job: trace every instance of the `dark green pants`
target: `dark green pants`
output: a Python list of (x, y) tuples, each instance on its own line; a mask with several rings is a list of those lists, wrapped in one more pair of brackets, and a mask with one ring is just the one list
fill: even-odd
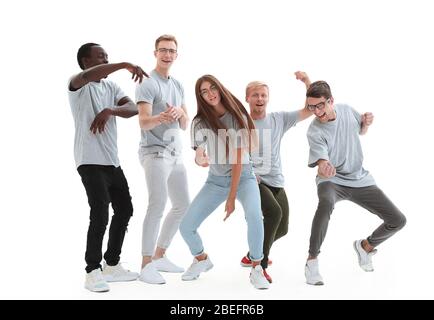
[(268, 258), (271, 247), (276, 240), (286, 235), (288, 231), (289, 207), (287, 197), (284, 188), (280, 188), (272, 187), (260, 182), (259, 187), (261, 199), (261, 207), (263, 215), (264, 229), (264, 236), (263, 251), (264, 257), (261, 263), (261, 265), (264, 269), (268, 267)]

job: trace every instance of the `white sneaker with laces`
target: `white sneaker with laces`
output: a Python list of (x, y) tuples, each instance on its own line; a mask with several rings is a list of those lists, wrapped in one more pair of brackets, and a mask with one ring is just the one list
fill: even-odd
[(165, 284), (166, 282), (165, 280), (157, 270), (154, 265), (153, 262), (149, 262), (151, 263), (146, 264), (144, 268), (141, 271), (140, 275), (139, 280), (150, 284)]
[(324, 285), (323, 279), (319, 272), (319, 266), (318, 259), (312, 259), (307, 261), (305, 267), (305, 271), (306, 283), (312, 285)]
[(132, 281), (136, 280), (139, 276), (139, 274), (135, 272), (133, 272), (129, 270), (124, 269), (120, 263), (114, 266), (109, 266), (105, 261), (104, 264), (102, 274), (107, 282), (115, 282), (128, 281)]
[(363, 270), (367, 272), (371, 272), (375, 270), (374, 269), (372, 263), (372, 256), (376, 254), (377, 250), (375, 248), (374, 250), (370, 252), (366, 252), (362, 246), (362, 241), (364, 240), (358, 240), (354, 241), (353, 246), (357, 254), (358, 258), (359, 265)]
[(187, 270), (182, 276), (182, 280), (186, 281), (190, 281), (195, 280), (199, 277), (202, 272), (206, 272), (212, 268), (213, 268), (213, 265), (208, 255), (205, 260), (199, 261), (195, 258), (194, 258), (193, 262)]
[(98, 268), (99, 269), (95, 269), (89, 273), (86, 273), (85, 288), (93, 292), (106, 292), (110, 290), (109, 286), (104, 278), (100, 269)]
[(250, 273), (250, 281), (253, 286), (257, 289), (268, 289), (270, 285), (270, 284), (264, 275), (262, 266), (260, 265), (256, 265), (253, 269), (253, 266)]
[(185, 271), (183, 268), (176, 265), (172, 262), (165, 256), (164, 256), (161, 258), (157, 259), (152, 262), (157, 270), (158, 271), (162, 272), (181, 273)]

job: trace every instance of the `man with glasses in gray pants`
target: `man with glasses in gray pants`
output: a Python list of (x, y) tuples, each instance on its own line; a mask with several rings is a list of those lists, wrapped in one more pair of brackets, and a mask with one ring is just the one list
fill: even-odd
[[(183, 85), (169, 74), (170, 69), (177, 57), (178, 44), (176, 38), (170, 35), (162, 35), (156, 40), (154, 55), (156, 59), (156, 67), (150, 74), (150, 78), (143, 81), (136, 89), (136, 99), (138, 106), (141, 131), (140, 156), (140, 161), (144, 169), (148, 193), (148, 203), (147, 212), (143, 224), (142, 247), (142, 268), (139, 280), (152, 284), (164, 284), (165, 280), (159, 272), (183, 272), (184, 269), (176, 265), (167, 258), (165, 253), (178, 229), (182, 218), (190, 203), (187, 184), (187, 176), (185, 167), (182, 161), (181, 150), (182, 146), (179, 129), (186, 130), (189, 121), (185, 104)], [(160, 233), (160, 223), (168, 198), (172, 201), (172, 208), (167, 214)]]
[(353, 245), (358, 257), (360, 267), (367, 272), (373, 271), (371, 258), (376, 252), (375, 248), (398, 231), (403, 228), (406, 223), (406, 218), (400, 211), (377, 186), (372, 176), (362, 167), (363, 157), (359, 135), (365, 135), (373, 121), (373, 113), (366, 113), (362, 115), (348, 105), (340, 104), (334, 105), (334, 101), (329, 85), (324, 81), (318, 81), (311, 84), (306, 94), (308, 107), (316, 117), (312, 122), (308, 130), (307, 135), (310, 147), (309, 162), (309, 167), (318, 166), (318, 174), (316, 179), (319, 202), (312, 224), (308, 259), (305, 268), (306, 283), (313, 285), (324, 285), (323, 280), (319, 272), (318, 257), (320, 248), (326, 235), (328, 224), (336, 202), (343, 200), (349, 200), (361, 206), (381, 218), (383, 222), (370, 236), (365, 239), (354, 241)]

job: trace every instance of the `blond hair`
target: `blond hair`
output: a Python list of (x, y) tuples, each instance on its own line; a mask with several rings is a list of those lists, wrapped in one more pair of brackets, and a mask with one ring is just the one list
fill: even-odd
[(247, 98), (251, 90), (257, 87), (266, 87), (268, 91), (269, 89), (268, 85), (264, 82), (258, 81), (253, 81), (248, 84), (246, 88), (246, 98)]

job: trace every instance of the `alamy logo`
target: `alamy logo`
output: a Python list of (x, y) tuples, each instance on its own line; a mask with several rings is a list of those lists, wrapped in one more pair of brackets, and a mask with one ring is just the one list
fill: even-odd
[(248, 164), (252, 161), (256, 173), (263, 175), (270, 172), (272, 165), (272, 152), (271, 129), (267, 129), (259, 130), (255, 129), (250, 131), (247, 129), (234, 130), (236, 129), (219, 129), (217, 134), (210, 129), (204, 128), (195, 131), (192, 139), (195, 146), (204, 148), (210, 160), (210, 164), (217, 164), (224, 165), (237, 163), (236, 154), (236, 149), (240, 148), (244, 149), (246, 154), (241, 160), (241, 164)]

